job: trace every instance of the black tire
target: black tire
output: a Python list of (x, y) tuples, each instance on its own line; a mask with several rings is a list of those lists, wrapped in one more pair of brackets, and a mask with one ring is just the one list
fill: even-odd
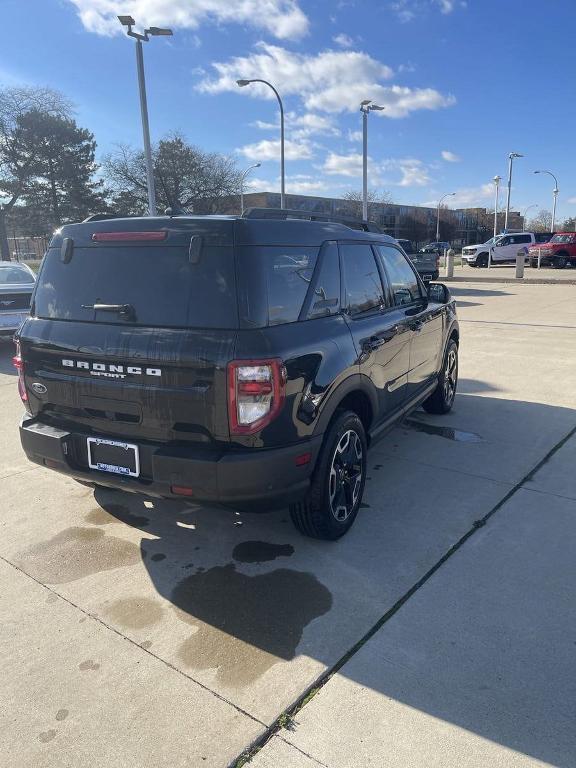
[(304, 535), (318, 539), (335, 540), (341, 537), (350, 529), (357, 515), (362, 499), (365, 483), (367, 467), (367, 442), (364, 428), (356, 413), (349, 411), (339, 411), (336, 415), (327, 431), (322, 449), (312, 478), (311, 485), (304, 500), (290, 505), (290, 514), (295, 527)]
[(479, 254), (476, 260), (476, 266), (483, 268), (487, 268), (488, 266), (488, 254)]
[(558, 269), (562, 269), (566, 267), (567, 262), (567, 258), (564, 254), (560, 254), (554, 258), (553, 263), (553, 267)]
[(447, 347), (437, 386), (433, 393), (423, 402), (423, 407), (428, 413), (435, 414), (445, 414), (449, 412), (453, 405), (456, 392), (458, 377), (458, 347), (455, 341), (451, 339)]

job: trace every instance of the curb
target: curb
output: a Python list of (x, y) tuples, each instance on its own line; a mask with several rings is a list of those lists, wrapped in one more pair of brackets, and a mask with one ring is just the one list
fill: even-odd
[(570, 279), (548, 278), (538, 278), (534, 279), (530, 278), (494, 277), (480, 277), (472, 276), (468, 277), (462, 276), (455, 276), (450, 278), (440, 275), (437, 281), (448, 283), (487, 283), (537, 285), (576, 285), (576, 278)]

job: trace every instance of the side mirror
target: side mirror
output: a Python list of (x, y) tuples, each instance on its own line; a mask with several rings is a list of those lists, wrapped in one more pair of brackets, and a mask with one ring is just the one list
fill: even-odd
[(449, 289), (445, 284), (435, 282), (428, 284), (428, 297), (431, 302), (442, 304), (448, 304), (452, 298)]

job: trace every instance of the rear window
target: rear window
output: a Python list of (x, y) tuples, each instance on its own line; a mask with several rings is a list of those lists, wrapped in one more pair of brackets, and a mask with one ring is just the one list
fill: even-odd
[(30, 284), (34, 282), (34, 279), (27, 269), (19, 266), (8, 266), (6, 267), (0, 267), (0, 285), (17, 284)]
[(560, 234), (554, 236), (551, 240), (552, 243), (571, 243), (576, 241), (576, 235), (572, 234)]
[[(179, 246), (106, 247), (76, 247), (69, 263), (62, 263), (59, 248), (49, 249), (44, 260), (35, 295), (35, 315), (41, 318), (164, 327), (234, 328), (238, 325), (233, 248), (206, 246), (203, 250), (199, 262), (195, 264), (189, 261), (188, 248)], [(91, 309), (94, 304), (131, 305), (134, 315), (125, 320), (118, 313)]]

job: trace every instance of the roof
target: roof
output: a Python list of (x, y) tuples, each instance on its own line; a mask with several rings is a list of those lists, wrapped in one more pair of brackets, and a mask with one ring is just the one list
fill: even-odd
[[(155, 241), (137, 243), (142, 247), (165, 245), (173, 246), (184, 245), (188, 246), (192, 235), (201, 235), (211, 246), (255, 245), (316, 246), (327, 240), (346, 239), (361, 241), (395, 242), (394, 238), (383, 234), (356, 230), (342, 223), (327, 221), (310, 221), (302, 219), (247, 218), (238, 216), (201, 216), (186, 215), (171, 217), (167, 216), (116, 218), (65, 225), (53, 235), (50, 247), (58, 247), (64, 238), (73, 238), (75, 246), (88, 246), (103, 247), (101, 243), (95, 244), (91, 238), (94, 233), (111, 232), (167, 231), (167, 238), (161, 243)], [(111, 241), (109, 245), (118, 246), (118, 242)]]

